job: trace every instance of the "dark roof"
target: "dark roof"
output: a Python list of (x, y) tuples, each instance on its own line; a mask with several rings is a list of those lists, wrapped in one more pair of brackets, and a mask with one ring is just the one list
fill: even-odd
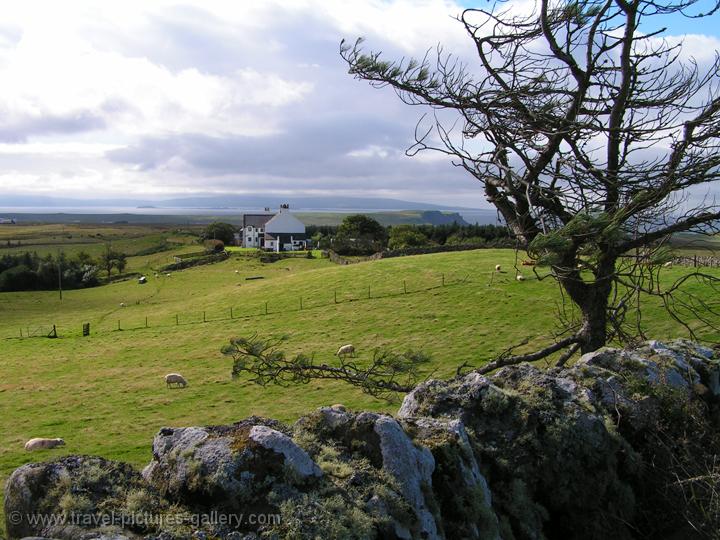
[(267, 222), (275, 215), (273, 214), (243, 214), (243, 227), (251, 226), (256, 228), (260, 227), (264, 227)]

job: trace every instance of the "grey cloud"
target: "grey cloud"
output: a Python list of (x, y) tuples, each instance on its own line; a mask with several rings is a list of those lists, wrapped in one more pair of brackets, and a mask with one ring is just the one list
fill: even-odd
[(0, 142), (11, 143), (21, 143), (26, 141), (29, 137), (39, 135), (74, 134), (102, 129), (106, 126), (105, 120), (94, 112), (88, 111), (78, 111), (72, 113), (60, 115), (28, 116), (9, 120), (0, 125)]

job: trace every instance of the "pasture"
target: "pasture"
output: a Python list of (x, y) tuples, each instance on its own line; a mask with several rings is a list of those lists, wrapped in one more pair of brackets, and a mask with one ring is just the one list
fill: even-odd
[[(399, 405), (381, 402), (337, 382), (315, 382), (299, 387), (261, 387), (230, 378), (231, 361), (219, 354), (220, 347), (234, 335), (285, 336), (285, 351), (312, 353), (318, 361), (332, 364), (337, 346), (353, 342), (362, 359), (378, 347), (423, 349), (434, 358), (426, 373), (438, 377), (450, 376), (462, 362), (476, 367), (524, 338), (551, 335), (560, 294), (550, 280), (538, 281), (527, 267), (519, 267), (528, 280), (520, 283), (514, 280), (516, 255), (512, 250), (481, 250), (389, 259), (338, 267), (324, 259), (293, 258), (266, 265), (239, 252), (224, 262), (156, 276), (153, 269), (170, 261), (172, 251), (131, 258), (127, 267), (147, 273), (149, 280), (144, 286), (131, 279), (92, 289), (65, 291), (61, 302), (56, 291), (0, 293), (0, 486), (20, 464), (68, 454), (96, 454), (141, 466), (150, 460), (152, 437), (160, 427), (231, 423), (253, 414), (290, 421), (317, 407), (339, 402), (351, 408), (392, 411)], [(662, 312), (658, 302), (648, 302), (643, 317), (648, 334), (659, 339), (686, 335), (685, 331)], [(67, 443), (65, 448), (29, 453), (23, 450), (24, 442), (33, 437), (63, 437)], [(57, 325), (59, 339), (39, 337), (20, 339), (21, 328)], [(180, 372), (190, 381), (187, 389), (167, 390), (163, 378), (169, 372)], [(678, 278), (686, 269), (676, 267), (662, 271), (666, 279)], [(91, 336), (82, 338), (81, 327), (86, 322), (91, 324)], [(703, 338), (716, 342), (720, 336), (709, 334)], [(492, 272), (498, 263), (504, 267), (500, 274)]]

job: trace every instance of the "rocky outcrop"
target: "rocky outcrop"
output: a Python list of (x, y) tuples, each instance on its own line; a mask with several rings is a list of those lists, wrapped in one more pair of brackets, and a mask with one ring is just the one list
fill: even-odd
[[(301, 418), (292, 426), (254, 416), (230, 426), (162, 428), (153, 440), (153, 458), (141, 475), (127, 465), (86, 457), (67, 457), (55, 462), (25, 465), (13, 473), (6, 488), (5, 510), (10, 539), (33, 535), (57, 538), (144, 538), (169, 540), (179, 538), (355, 538), (494, 539), (696, 537), (699, 533), (716, 534), (720, 510), (712, 498), (719, 488), (717, 458), (720, 439), (720, 362), (712, 350), (687, 341), (650, 342), (632, 350), (604, 349), (583, 356), (570, 368), (541, 370), (531, 365), (508, 366), (487, 377), (472, 373), (449, 380), (428, 380), (406, 396), (396, 416), (347, 410), (338, 406), (322, 408)], [(94, 516), (95, 521), (54, 524), (9, 523), (16, 511), (24, 515), (40, 514)], [(135, 512), (186, 516), (177, 522), (98, 522), (105, 515), (125, 516)], [(192, 518), (199, 515), (215, 517), (204, 521)]]

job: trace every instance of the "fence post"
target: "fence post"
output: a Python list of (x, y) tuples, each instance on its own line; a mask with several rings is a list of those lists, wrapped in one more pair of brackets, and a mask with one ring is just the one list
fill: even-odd
[(442, 285), (444, 288), (445, 284), (445, 275), (443, 272), (442, 277)]
[(230, 307), (230, 318), (232, 321), (233, 317), (233, 307)]
[(121, 327), (120, 320), (118, 320), (118, 330), (121, 330)]
[(368, 299), (372, 298), (371, 297), (371, 287), (369, 284), (368, 289)]
[(335, 288), (334, 293), (334, 303), (336, 304), (338, 303), (337, 296), (337, 291)]
[(175, 316), (176, 324), (176, 326), (179, 325), (179, 318), (177, 313)]
[(301, 296), (300, 299), (300, 310), (303, 310), (303, 300)]
[(206, 322), (206, 313), (207, 312), (203, 311), (203, 322)]
[(21, 327), (20, 330), (20, 337), (23, 338), (23, 331)]
[(407, 289), (406, 282), (407, 281), (403, 280), (403, 285), (404, 293), (407, 294)]
[(268, 302), (265, 302), (265, 315), (268, 315)]
[(145, 328), (148, 328), (148, 318), (146, 315), (145, 320)]

